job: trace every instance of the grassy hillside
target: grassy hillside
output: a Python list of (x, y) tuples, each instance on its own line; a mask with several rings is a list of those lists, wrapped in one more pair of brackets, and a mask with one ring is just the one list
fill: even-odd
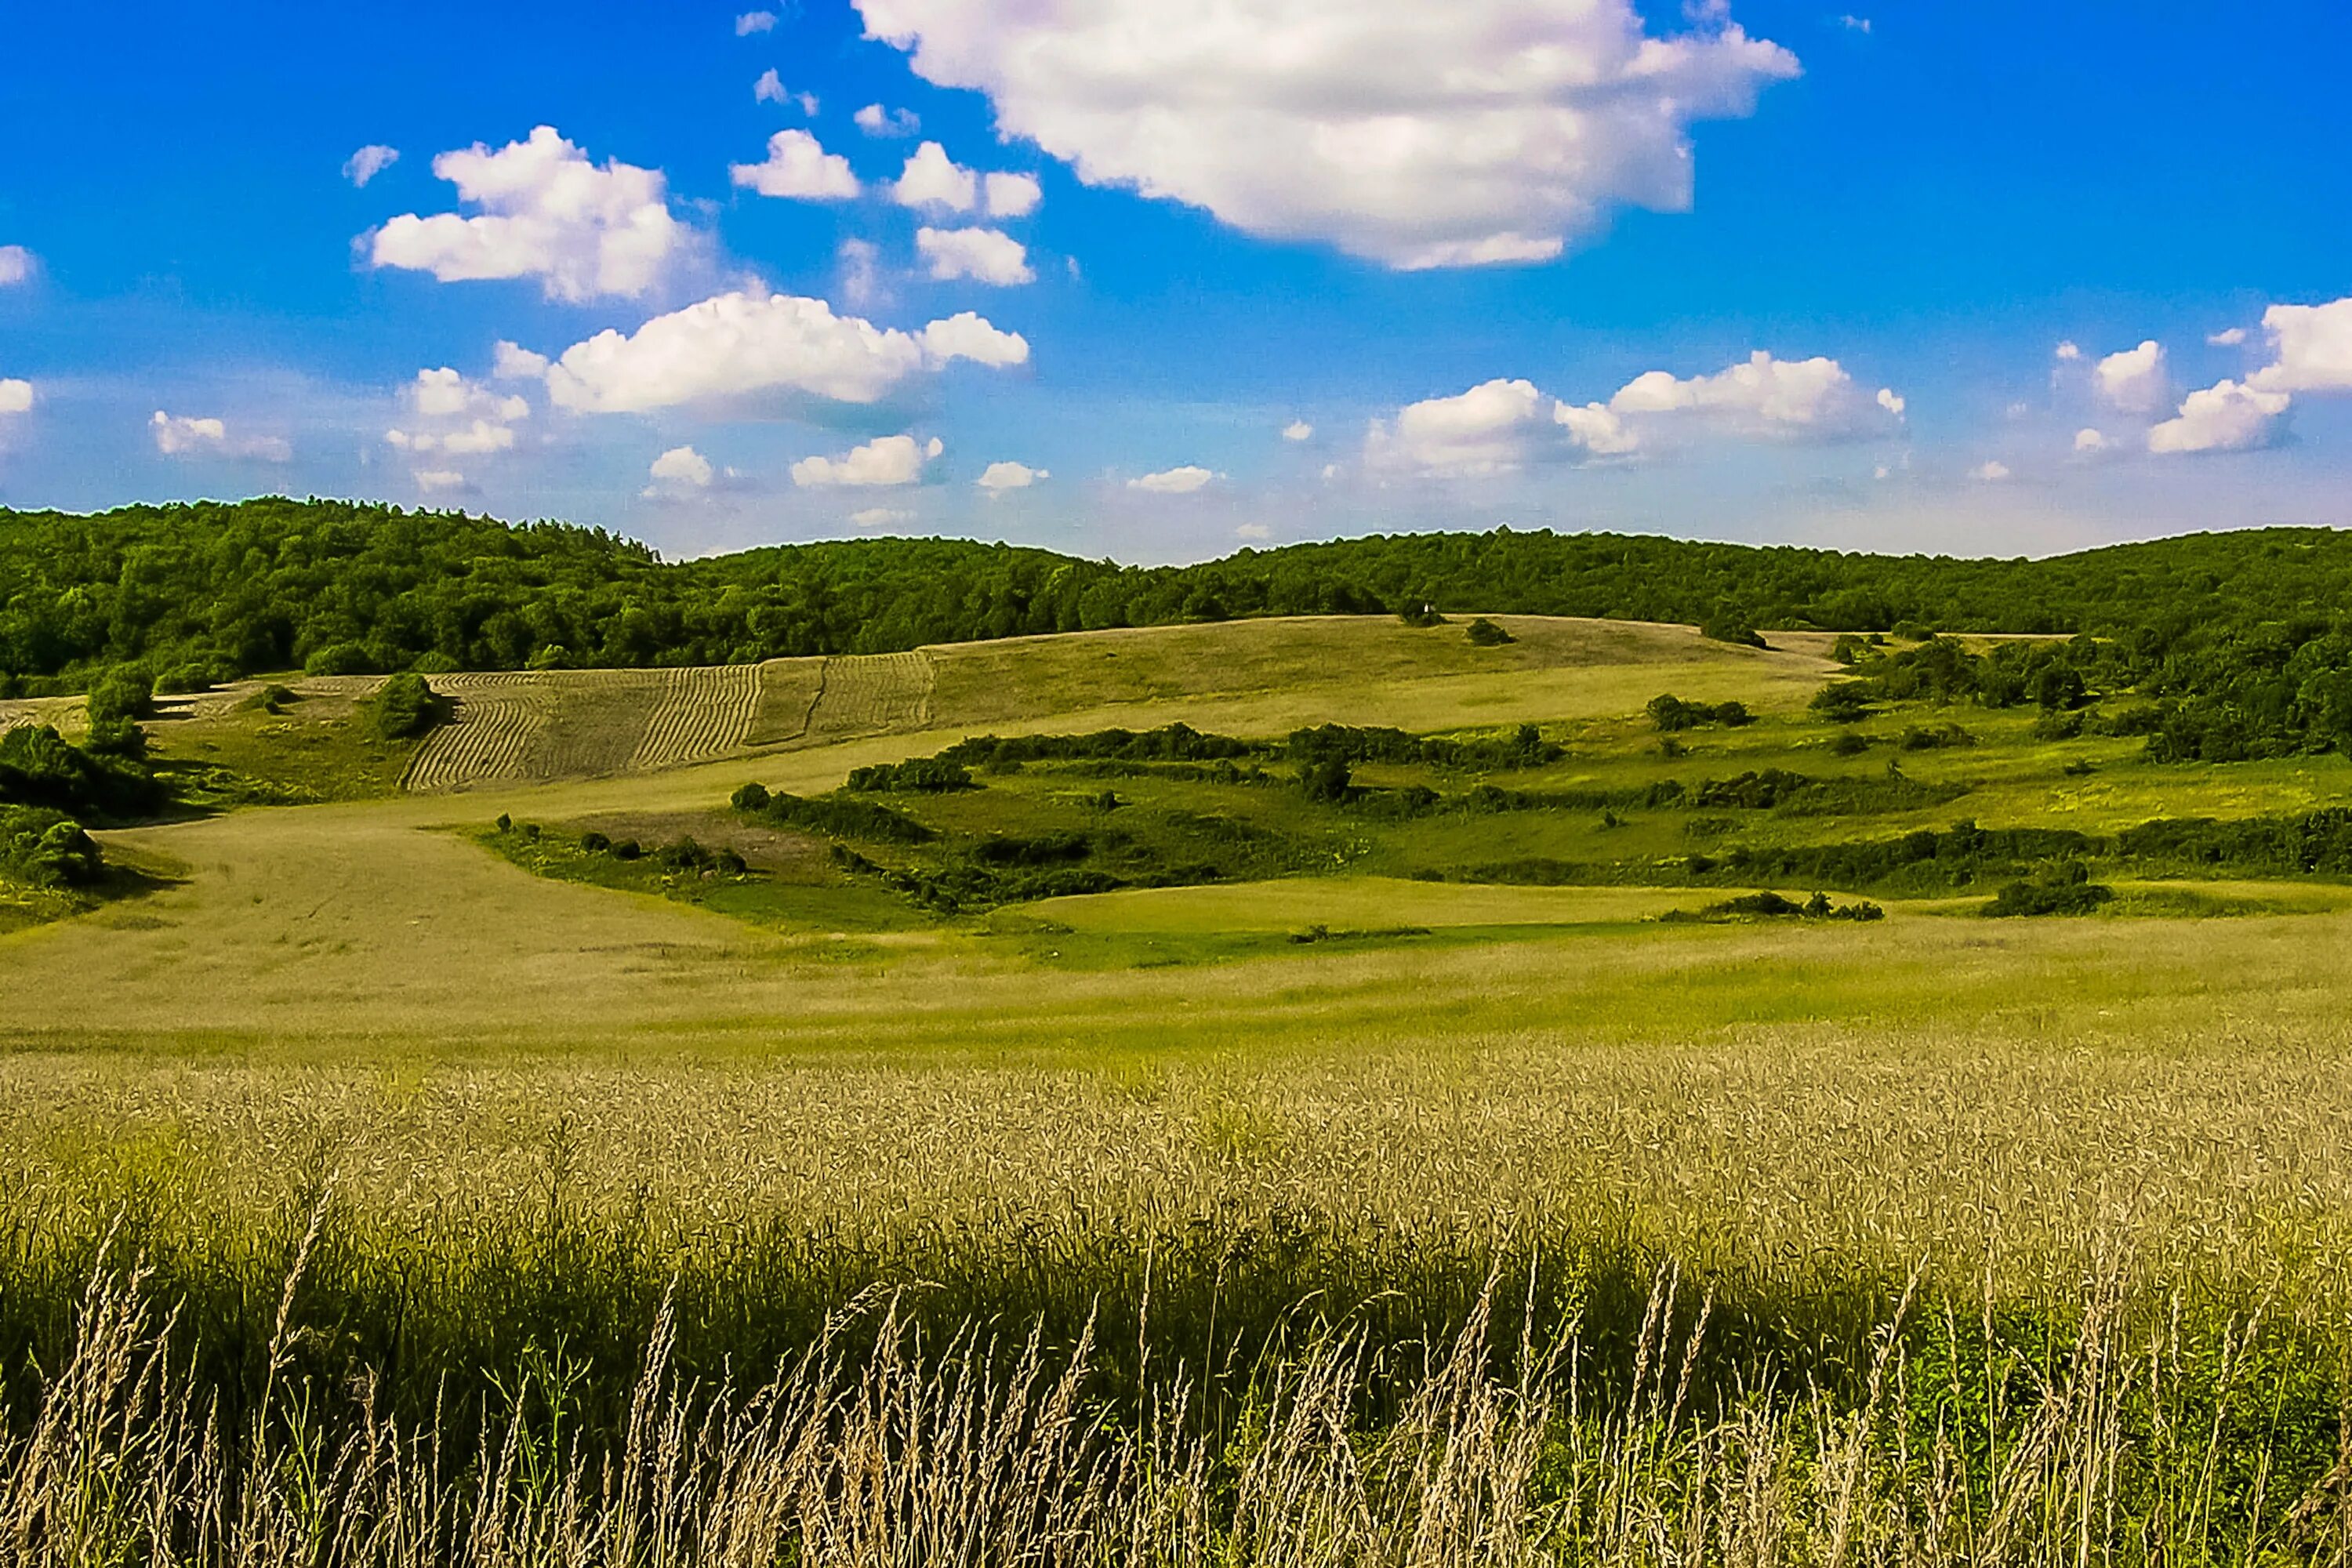
[[(667, 1531), (672, 1561), (1771, 1562), (2326, 1561), (2338, 1552), (2351, 1213), (2352, 761), (2305, 748), (2226, 762), (2185, 748), (2125, 662), (2007, 639), (1858, 646), (1776, 630), (1766, 651), (1667, 626), (1496, 616), (1510, 643), (1377, 616), (1233, 621), (690, 669), (443, 675), (455, 721), (420, 740), (383, 738), (365, 675), (166, 696), (142, 727), (162, 777), (209, 781), (209, 807), (95, 835), (136, 889), (0, 940), (0, 1525), (56, 1544), (50, 1561), (231, 1561), (204, 1532), (227, 1519), (281, 1546), (373, 1534), (395, 1563)], [(2008, 884), (2111, 892), (2079, 915), (1987, 916)], [(1876, 921), (1721, 906), (1820, 891)], [(9, 710), (84, 734), (70, 703)]]

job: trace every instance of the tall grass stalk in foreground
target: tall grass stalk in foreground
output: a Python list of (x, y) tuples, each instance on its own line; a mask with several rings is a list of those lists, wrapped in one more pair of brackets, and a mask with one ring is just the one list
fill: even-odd
[(766, 1381), (687, 1381), (673, 1372), (674, 1311), (661, 1310), (620, 1431), (600, 1437), (568, 1418), (578, 1392), (559, 1363), (524, 1370), (473, 1445), (453, 1448), (441, 1421), (409, 1426), (378, 1413), (369, 1375), (341, 1387), (281, 1377), (314, 1223), (285, 1283), (265, 1396), (250, 1425), (226, 1431), (140, 1272), (100, 1270), (81, 1300), (71, 1356), (41, 1381), (34, 1407), (9, 1411), (0, 1460), (0, 1561), (25, 1568), (91, 1564), (660, 1565), (1309, 1564), (2092, 1564), (2347, 1561), (2348, 1452), (2315, 1467), (2268, 1433), (2256, 1318), (2193, 1334), (2179, 1313), (2133, 1314), (2116, 1288), (2092, 1290), (2069, 1343), (2039, 1348), (2005, 1341), (1990, 1294), (1976, 1324), (1948, 1305), (1937, 1323), (1907, 1295), (1881, 1328), (1853, 1398), (1761, 1369), (1753, 1385), (1712, 1407), (1695, 1393), (1712, 1315), (1667, 1267), (1652, 1287), (1629, 1368), (1596, 1384), (1575, 1316), (1551, 1342), (1496, 1346), (1497, 1279), (1451, 1341), (1405, 1351), (1338, 1326), (1259, 1367), (1234, 1419), (1202, 1423), (1192, 1370), (1169, 1369), (1132, 1405), (1093, 1398), (1094, 1331), (1063, 1351), (979, 1323), (938, 1342), (882, 1292), (855, 1302)]

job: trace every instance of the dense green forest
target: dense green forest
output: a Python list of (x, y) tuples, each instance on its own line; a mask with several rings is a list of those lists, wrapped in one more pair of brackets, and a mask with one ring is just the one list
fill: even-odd
[[(1735, 637), (1756, 626), (2086, 634), (2100, 641), (2055, 657), (2093, 683), (2174, 700), (2168, 750), (2214, 760), (2336, 743), (2352, 730), (2352, 536), (2319, 528), (2201, 534), (2035, 561), (1878, 555), (1549, 531), (1376, 537), (1239, 553), (1191, 567), (1130, 567), (998, 544), (893, 539), (782, 546), (672, 564), (634, 542), (597, 530), (331, 501), (264, 499), (239, 503), (134, 507), (98, 515), (0, 511), (0, 694), (80, 690), (108, 670), (134, 664), (166, 689), (297, 666), (317, 673), (726, 663), (809, 654), (894, 651), (929, 643), (1271, 614), (1488, 611), (1693, 622)], [(1949, 649), (1879, 679), (1958, 699), (2019, 700), (2003, 676), (1985, 689)]]

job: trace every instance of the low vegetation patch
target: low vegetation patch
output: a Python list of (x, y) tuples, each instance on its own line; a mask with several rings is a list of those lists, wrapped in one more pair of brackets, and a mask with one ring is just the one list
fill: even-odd
[(1690, 702), (1671, 694), (1663, 694), (1649, 700), (1646, 710), (1655, 728), (1661, 732), (1675, 733), (1712, 726), (1737, 728), (1751, 724), (1755, 718), (1744, 703), (1735, 700), (1710, 704)]
[(1864, 900), (1843, 905), (1833, 903), (1825, 893), (1816, 892), (1801, 902), (1772, 890), (1764, 890), (1706, 906), (1698, 911), (1673, 911), (1658, 918), (1668, 922), (1715, 921), (1758, 918), (1868, 922), (1884, 920), (1885, 912), (1881, 906)]
[(2116, 898), (2112, 888), (2092, 881), (2088, 867), (2079, 861), (2067, 861), (2038, 868), (2031, 876), (2005, 884), (1982, 912), (1990, 917), (2021, 917), (2087, 914), (2094, 912)]

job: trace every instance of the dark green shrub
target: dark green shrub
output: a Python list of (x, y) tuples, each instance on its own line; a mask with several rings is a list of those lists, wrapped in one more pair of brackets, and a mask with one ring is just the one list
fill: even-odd
[(754, 781), (739, 787), (730, 797), (730, 805), (738, 811), (756, 813), (766, 810), (772, 800), (771, 792), (763, 785)]
[(1832, 682), (1816, 694), (1808, 705), (1811, 710), (1833, 723), (1849, 724), (1860, 721), (1871, 715), (1869, 689), (1860, 682)]
[(351, 676), (375, 673), (378, 667), (367, 647), (361, 643), (345, 641), (331, 644), (314, 650), (304, 661), (305, 674), (321, 677)]
[(1434, 609), (1433, 605), (1424, 601), (1410, 601), (1397, 610), (1398, 619), (1407, 626), (1417, 628), (1428, 628), (1446, 624), (1445, 618)]
[(411, 671), (390, 676), (368, 703), (373, 731), (382, 739), (394, 741), (416, 738), (447, 721), (454, 708), (448, 700), (435, 693), (423, 677)]
[(643, 853), (641, 846), (636, 839), (625, 839), (612, 846), (611, 852), (614, 858), (625, 861), (635, 861), (640, 858)]
[(1465, 635), (1468, 641), (1475, 646), (1485, 647), (1498, 647), (1515, 642), (1516, 638), (1507, 630), (1487, 618), (1478, 616), (1466, 626)]
[(1754, 715), (1738, 700), (1712, 704), (1689, 702), (1669, 693), (1652, 699), (1644, 709), (1660, 732), (1679, 732), (1707, 726), (1743, 727), (1754, 722)]
[(46, 808), (0, 805), (0, 879), (40, 888), (82, 887), (98, 882), (105, 873), (102, 854), (77, 820)]
[(1328, 755), (1308, 761), (1302, 766), (1299, 777), (1302, 791), (1309, 801), (1327, 804), (1344, 803), (1352, 794), (1352, 773), (1347, 763), (1337, 755)]
[(846, 788), (858, 793), (947, 793), (976, 787), (968, 770), (961, 763), (943, 757), (932, 757), (857, 768), (849, 773)]
[(1829, 748), (1832, 754), (1842, 757), (1849, 757), (1864, 753), (1872, 748), (1872, 738), (1849, 730), (1836, 735), (1830, 743)]
[[(82, 821), (106, 822), (129, 820), (153, 815), (168, 804), (168, 793), (137, 758), (68, 743), (50, 726), (21, 726), (0, 736), (0, 804), (44, 807)], [(129, 734), (142, 735), (136, 725), (130, 725)]]
[(1769, 649), (1769, 646), (1752, 626), (1742, 619), (1731, 616), (1718, 616), (1708, 619), (1701, 627), (1701, 635), (1708, 639), (1760, 649)]
[(592, 830), (583, 833), (580, 839), (580, 847), (584, 853), (600, 854), (612, 848), (612, 839), (603, 832)]
[(2038, 868), (2031, 877), (2006, 884), (1982, 911), (1989, 917), (2072, 915), (2091, 913), (2114, 898), (2113, 889), (2090, 880), (2088, 868), (2082, 861), (2066, 861)]

